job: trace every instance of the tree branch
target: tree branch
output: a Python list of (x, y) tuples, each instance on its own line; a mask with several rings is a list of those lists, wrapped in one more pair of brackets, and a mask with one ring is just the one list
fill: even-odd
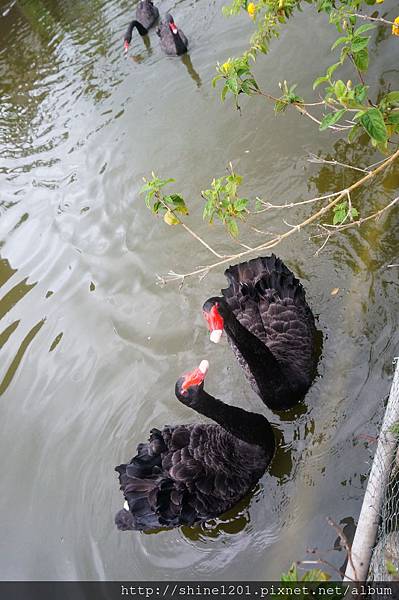
[(368, 20), (376, 22), (378, 22), (391, 26), (396, 24), (393, 22), (380, 17), (373, 17), (356, 13), (348, 13), (348, 16), (353, 16), (361, 19)]

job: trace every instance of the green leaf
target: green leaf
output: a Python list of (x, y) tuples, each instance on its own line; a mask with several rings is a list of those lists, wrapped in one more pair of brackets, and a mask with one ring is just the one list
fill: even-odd
[(214, 211), (214, 207), (212, 199), (209, 199), (206, 203), (203, 210), (203, 220), (208, 220), (211, 224), (213, 217)]
[(393, 91), (385, 95), (383, 99), (388, 105), (399, 106), (399, 91)]
[(229, 90), (228, 86), (225, 84), (222, 90), (221, 95), (221, 100), (224, 101), (225, 101), (225, 99), (226, 95)]
[(155, 214), (158, 214), (162, 206), (162, 204), (159, 200), (155, 202), (152, 208), (152, 212)]
[(338, 210), (334, 212), (333, 223), (335, 225), (339, 224), (343, 222), (346, 216), (346, 210)]
[(334, 89), (335, 94), (339, 100), (343, 95), (344, 97), (346, 90), (346, 86), (342, 80), (339, 80), (335, 82)]
[(226, 81), (226, 84), (228, 88), (233, 94), (237, 96), (239, 92), (239, 84), (237, 78), (232, 77), (228, 77)]
[(329, 81), (327, 76), (319, 76), (313, 83), (313, 90), (322, 83)]
[(214, 77), (213, 78), (211, 82), (212, 87), (215, 88), (218, 80), (220, 80), (222, 77), (222, 75), (217, 75)]
[(395, 124), (393, 125), (399, 124), (399, 111), (397, 112), (396, 112), (393, 111), (388, 114), (387, 119), (386, 119), (389, 124)]
[(384, 142), (387, 140), (388, 136), (382, 113), (376, 108), (369, 108), (360, 118), (360, 122), (364, 128), (371, 138), (377, 142)]
[(366, 48), (371, 38), (367, 37), (356, 36), (352, 41), (351, 46), (351, 52), (355, 54)]
[(319, 127), (319, 131), (323, 131), (332, 125), (333, 125), (338, 122), (343, 115), (346, 111), (346, 109), (341, 109), (337, 111), (326, 115), (325, 115)]
[(327, 70), (326, 74), (329, 80), (331, 80), (330, 79), (332, 75), (339, 66), (341, 66), (342, 63), (340, 62), (338, 62), (330, 66)]
[(365, 24), (361, 26), (354, 32), (355, 36), (357, 36), (370, 30), (375, 29), (376, 26), (372, 24)]
[(287, 109), (288, 103), (282, 100), (277, 100), (274, 107), (275, 112), (283, 112)]
[(359, 212), (358, 211), (355, 207), (352, 207), (351, 211), (351, 215), (354, 219), (355, 218), (359, 216)]
[(349, 143), (353, 143), (359, 136), (363, 131), (363, 127), (359, 124), (357, 124), (353, 126), (348, 135), (348, 141)]
[(242, 198), (240, 198), (234, 202), (234, 207), (235, 211), (240, 212), (246, 211), (247, 209), (248, 199)]
[(249, 95), (250, 95), (254, 92), (253, 91), (251, 88), (253, 87), (250, 80), (243, 80), (241, 84), (241, 91), (246, 94)]
[(169, 205), (174, 210), (185, 215), (189, 214), (187, 207), (184, 200), (180, 195), (174, 194), (173, 195), (169, 195), (164, 197), (164, 202)]
[(331, 50), (333, 50), (339, 45), (343, 43), (345, 43), (349, 41), (349, 38), (346, 36), (342, 36), (337, 39), (331, 47)]
[(360, 103), (361, 103), (366, 99), (368, 87), (361, 84), (357, 84), (354, 89), (354, 93), (356, 100)]
[(361, 71), (363, 72), (367, 70), (368, 69), (369, 61), (369, 53), (367, 48), (364, 48), (364, 49), (359, 52), (358, 52), (353, 55), (353, 59), (357, 68)]
[(238, 225), (237, 225), (236, 221), (232, 218), (226, 218), (225, 224), (229, 232), (232, 237), (238, 237), (239, 231)]

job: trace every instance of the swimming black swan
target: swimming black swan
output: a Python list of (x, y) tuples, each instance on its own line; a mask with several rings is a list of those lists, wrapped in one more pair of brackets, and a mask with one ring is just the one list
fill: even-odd
[(147, 29), (151, 28), (159, 17), (159, 12), (158, 8), (154, 6), (152, 0), (141, 0), (138, 4), (136, 11), (136, 19)]
[(160, 44), (165, 53), (169, 55), (181, 55), (187, 52), (188, 46), (188, 40), (184, 34), (176, 25), (173, 18), (170, 14), (167, 14), (157, 30), (157, 33), (160, 38)]
[(120, 530), (150, 530), (195, 524), (217, 516), (227, 511), (246, 495), (263, 474), (273, 456), (275, 448), (274, 434), (270, 424), (264, 416), (246, 411), (240, 408), (227, 405), (206, 393), (202, 387), (208, 368), (208, 362), (203, 360), (198, 368), (180, 378), (176, 384), (175, 393), (180, 402), (219, 423), (194, 423), (186, 425), (166, 426), (161, 430), (151, 429), (149, 443), (141, 443), (137, 448), (137, 455), (127, 464), (120, 465), (115, 469), (119, 474), (120, 486), (126, 500), (124, 508), (117, 513), (114, 521)]
[(131, 42), (133, 30), (136, 27), (140, 35), (144, 36), (148, 34), (148, 29), (154, 25), (159, 16), (159, 12), (158, 8), (154, 6), (152, 0), (141, 0), (138, 4), (136, 11), (136, 19), (132, 21), (129, 25), (124, 38), (124, 47), (125, 53), (127, 53)]
[(313, 315), (306, 301), (304, 289), (299, 281), (280, 259), (273, 255), (269, 257), (257, 258), (241, 264), (229, 267), (225, 272), (230, 285), (222, 291), (223, 297), (210, 298), (203, 305), (204, 316), (208, 323), (211, 341), (218, 342), (224, 329), (235, 354), (254, 390), (268, 407), (275, 410), (284, 410), (290, 408), (303, 398), (314, 378), (317, 362), (315, 347), (316, 328)]
[(129, 25), (124, 38), (124, 50), (125, 54), (128, 52), (132, 37), (133, 29), (136, 28), (138, 32), (142, 37), (148, 34), (148, 30), (138, 21), (137, 20), (133, 20)]

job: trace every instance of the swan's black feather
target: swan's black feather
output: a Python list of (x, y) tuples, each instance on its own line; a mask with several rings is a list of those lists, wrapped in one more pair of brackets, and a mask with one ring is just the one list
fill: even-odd
[[(273, 254), (269, 257), (261, 257), (228, 268), (225, 273), (230, 285), (222, 293), (231, 310), (242, 325), (261, 340), (271, 351), (282, 367), (288, 380), (302, 390), (309, 387), (314, 376), (317, 359), (315, 355), (315, 337), (316, 331), (314, 317), (306, 301), (304, 288), (300, 282), (279, 258)], [(259, 393), (258, 387), (252, 374), (238, 347), (229, 339), (232, 349), (255, 391)]]
[(137, 4), (136, 14), (136, 18), (147, 30), (154, 25), (159, 16), (159, 11), (157, 7), (152, 4), (154, 3), (150, 0), (142, 0)]
[(167, 426), (161, 431), (154, 428), (151, 432), (149, 442), (138, 446), (138, 453), (129, 464), (121, 464), (115, 469), (119, 474), (120, 487), (129, 506), (129, 511), (119, 511), (115, 519), (118, 529), (128, 529), (151, 530), (161, 527), (168, 528), (180, 525), (191, 525), (219, 515), (234, 506), (251, 488), (263, 474), (271, 458), (260, 446), (250, 444), (240, 440), (216, 424), (188, 424), (190, 425)]
[(176, 34), (173, 34), (170, 28), (170, 23), (174, 23), (173, 17), (169, 14), (166, 14), (156, 31), (156, 32), (160, 39), (160, 44), (163, 51), (168, 55), (178, 56), (186, 53), (188, 49), (188, 41), (183, 32), (179, 28)]

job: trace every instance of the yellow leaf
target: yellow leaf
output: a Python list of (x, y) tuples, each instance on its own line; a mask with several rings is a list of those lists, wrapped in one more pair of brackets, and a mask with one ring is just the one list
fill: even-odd
[(330, 293), (332, 297), (333, 296), (336, 296), (340, 290), (340, 288), (336, 287), (337, 288), (333, 288)]
[(169, 225), (175, 225), (180, 223), (180, 221), (171, 211), (167, 211), (164, 216), (164, 222)]
[(392, 27), (392, 35), (399, 36), (399, 16), (395, 18), (394, 23), (395, 23)]

